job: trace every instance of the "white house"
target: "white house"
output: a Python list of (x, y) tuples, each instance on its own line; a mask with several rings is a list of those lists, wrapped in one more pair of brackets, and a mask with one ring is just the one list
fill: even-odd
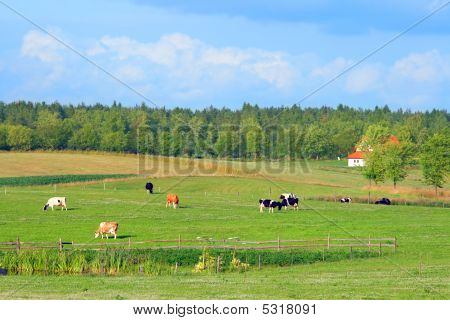
[[(364, 158), (367, 153), (373, 151), (372, 147), (369, 145), (364, 149), (368, 151), (362, 151), (361, 148), (357, 147), (355, 151), (352, 153), (348, 155), (348, 167), (352, 167), (363, 166), (365, 165), (365, 161)], [(399, 144), (399, 142), (396, 136), (391, 135), (387, 141), (384, 143), (388, 143)]]
[(365, 152), (360, 151), (356, 151), (348, 155), (348, 167), (364, 166), (364, 155), (367, 153)]

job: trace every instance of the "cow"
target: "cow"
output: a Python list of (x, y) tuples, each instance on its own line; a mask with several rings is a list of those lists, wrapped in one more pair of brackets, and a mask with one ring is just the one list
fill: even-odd
[(259, 204), (260, 212), (262, 213), (264, 208), (268, 208), (269, 209), (269, 213), (272, 212), (273, 214), (275, 206), (276, 207), (278, 207), (278, 210), (281, 210), (282, 205), (280, 202), (268, 199), (261, 199), (259, 200)]
[(390, 205), (391, 205), (391, 201), (387, 198), (382, 198), (380, 199), (376, 201), (375, 200), (375, 204)]
[(99, 227), (95, 233), (95, 238), (98, 238), (99, 234), (100, 236), (101, 234), (102, 240), (105, 233), (107, 240), (108, 238), (108, 234), (110, 234), (114, 235), (114, 239), (118, 238), (117, 237), (118, 223), (116, 222), (101, 222), (99, 226)]
[(293, 208), (297, 210), (298, 210), (299, 199), (298, 198), (295, 194), (291, 193), (287, 193), (280, 195), (281, 203), (281, 204), (285, 209), (286, 211), (289, 206), (295, 207)]
[(67, 197), (53, 197), (48, 200), (43, 209), (44, 211), (48, 209), (48, 207), (51, 207), (52, 211), (54, 206), (61, 207), (61, 211), (62, 210), (65, 208), (67, 211), (66, 198)]
[(280, 195), (280, 199), (294, 198), (298, 198), (297, 197), (295, 194), (291, 193), (285, 193)]
[(352, 202), (352, 198), (348, 197), (343, 197), (345, 198), (341, 198), (340, 201), (342, 203), (350, 203)]
[(153, 184), (151, 182), (147, 182), (145, 186), (145, 190), (146, 189), (148, 193), (152, 194), (153, 192)]
[(175, 194), (167, 194), (167, 196), (166, 207), (172, 205), (175, 210), (178, 206), (179, 204), (179, 199), (177, 195)]

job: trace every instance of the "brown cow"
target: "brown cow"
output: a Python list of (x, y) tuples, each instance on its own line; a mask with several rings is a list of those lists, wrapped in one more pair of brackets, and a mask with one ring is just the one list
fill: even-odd
[(177, 195), (175, 194), (168, 194), (167, 196), (166, 207), (172, 205), (175, 210), (177, 208), (179, 203), (179, 199)]
[(105, 233), (107, 240), (108, 238), (108, 234), (110, 234), (114, 235), (114, 239), (116, 239), (117, 236), (118, 224), (117, 222), (101, 222), (100, 225), (95, 234), (95, 238), (96, 238), (101, 234), (103, 240), (103, 236)]

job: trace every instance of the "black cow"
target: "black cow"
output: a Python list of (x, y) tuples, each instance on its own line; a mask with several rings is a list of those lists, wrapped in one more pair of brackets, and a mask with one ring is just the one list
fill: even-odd
[(291, 193), (292, 194), (284, 194), (280, 195), (281, 203), (281, 204), (287, 211), (288, 206), (291, 206), (298, 210), (299, 199), (298, 198), (296, 195)]
[(278, 210), (281, 210), (282, 205), (280, 202), (268, 199), (261, 199), (259, 200), (259, 204), (260, 212), (262, 213), (264, 208), (269, 208), (269, 213), (274, 211), (274, 208), (278, 206)]
[(152, 194), (153, 192), (153, 184), (151, 182), (147, 182), (145, 186), (145, 188), (147, 191), (147, 192)]
[(7, 274), (7, 269), (1, 268), (0, 269), (0, 275), (6, 276)]
[(379, 200), (375, 201), (375, 204), (390, 205), (391, 205), (391, 201), (387, 198), (382, 198)]
[(348, 197), (343, 197), (345, 198), (341, 198), (340, 201), (342, 203), (350, 203), (352, 202), (352, 198)]

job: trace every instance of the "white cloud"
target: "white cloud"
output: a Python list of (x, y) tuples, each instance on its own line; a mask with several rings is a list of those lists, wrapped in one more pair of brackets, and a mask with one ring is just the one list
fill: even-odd
[(343, 71), (347, 68), (352, 64), (352, 61), (344, 58), (342, 57), (338, 57), (331, 62), (323, 66), (318, 67), (314, 68), (311, 72), (311, 76), (316, 77), (324, 78), (328, 78), (330, 79), (334, 77)]
[(352, 93), (360, 93), (371, 90), (375, 89), (378, 85), (378, 80), (379, 82), (381, 72), (379, 67), (374, 65), (367, 65), (369, 66), (364, 66), (356, 69), (352, 71), (348, 74), (347, 80), (345, 86), (348, 91)]
[(120, 67), (119, 67), (117, 71), (115, 72), (115, 76), (124, 81), (133, 81), (133, 82), (142, 80), (146, 77), (142, 69), (136, 66), (132, 65), (124, 65)]
[(129, 62), (133, 60), (146, 61), (157, 66), (167, 68), (167, 73), (172, 77), (188, 81), (192, 85), (194, 81), (205, 81), (220, 82), (236, 80), (238, 73), (244, 73), (254, 76), (258, 79), (280, 88), (288, 87), (292, 81), (294, 70), (286, 59), (283, 53), (253, 49), (245, 49), (229, 47), (221, 48), (212, 46), (184, 34), (176, 33), (162, 36), (158, 41), (147, 43), (137, 41), (128, 37), (114, 37), (106, 36), (101, 38), (100, 42), (87, 51), (91, 53), (107, 55), (111, 58), (121, 61)]
[(63, 51), (65, 48), (62, 44), (49, 35), (39, 31), (34, 30), (30, 31), (24, 36), (21, 48), (21, 56), (29, 58), (37, 59), (49, 66), (50, 70), (44, 78), (39, 79), (39, 81), (35, 81), (34, 84), (44, 88), (60, 78), (65, 71)]
[(433, 82), (441, 80), (450, 76), (450, 64), (449, 60), (450, 56), (445, 57), (436, 50), (432, 50), (424, 53), (415, 53), (411, 54), (406, 57), (399, 60), (395, 63), (392, 69), (392, 77), (402, 77), (411, 79), (418, 82)]
[(44, 62), (49, 63), (60, 62), (64, 59), (59, 51), (64, 48), (63, 45), (47, 34), (37, 31), (33, 30), (30, 31), (24, 36), (22, 44), (21, 51), (22, 56), (27, 57), (36, 58)]

